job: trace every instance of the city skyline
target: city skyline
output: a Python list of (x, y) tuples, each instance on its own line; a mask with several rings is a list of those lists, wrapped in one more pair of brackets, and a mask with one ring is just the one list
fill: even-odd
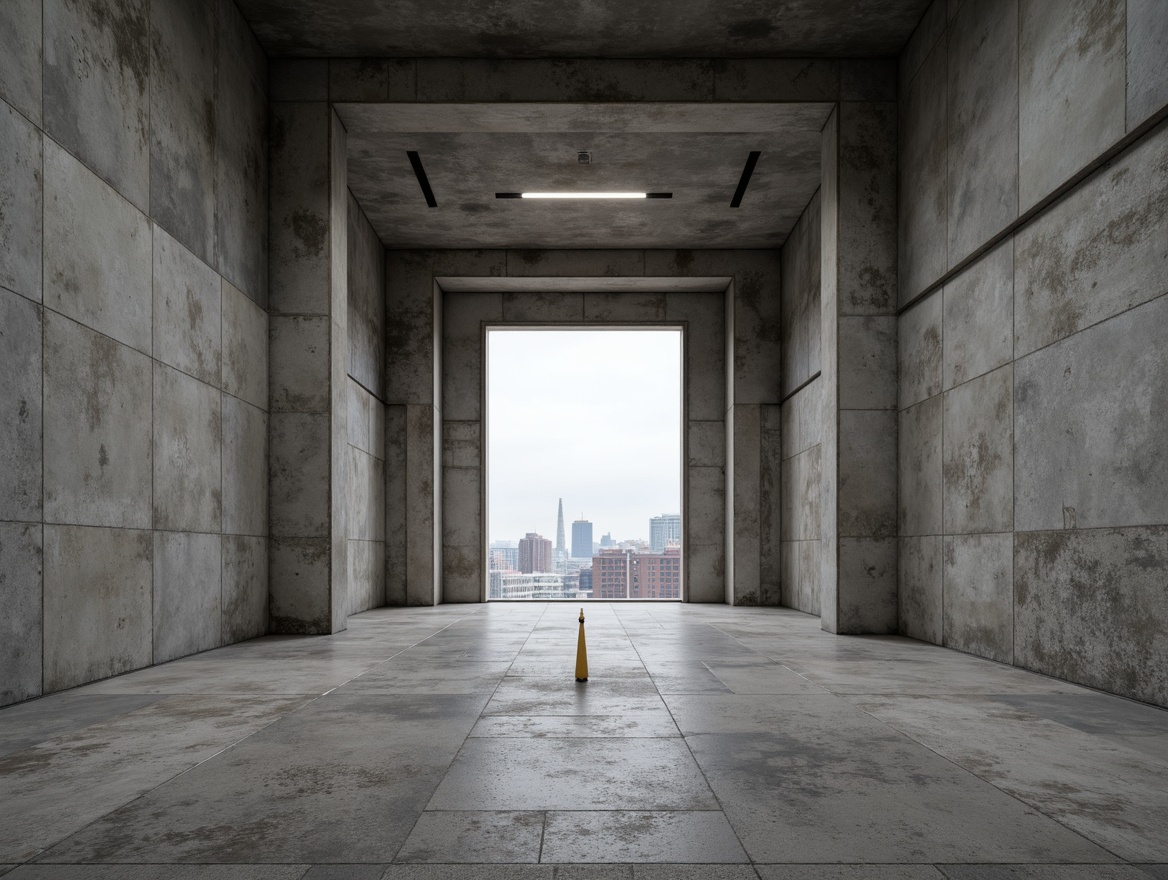
[(565, 517), (593, 521), (595, 532), (648, 539), (648, 519), (664, 510), (681, 510), (681, 334), (678, 329), (658, 328), (646, 330), (491, 330), (488, 335), (488, 540), (517, 540), (530, 531), (555, 537), (558, 502), (563, 498)]

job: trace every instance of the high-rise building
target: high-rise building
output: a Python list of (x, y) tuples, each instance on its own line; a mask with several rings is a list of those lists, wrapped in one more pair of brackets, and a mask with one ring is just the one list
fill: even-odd
[(552, 546), (551, 541), (535, 533), (527, 533), (525, 537), (519, 541), (518, 553), (519, 557), (519, 571), (525, 573), (550, 572), (552, 568)]
[(599, 543), (600, 549), (604, 549), (611, 548), (616, 546), (616, 542), (613, 538), (610, 532), (603, 534)]
[(496, 571), (519, 571), (519, 551), (515, 542), (509, 541), (493, 541), (489, 547), (489, 570)]
[(656, 554), (663, 553), (669, 541), (677, 541), (680, 545), (681, 537), (681, 514), (663, 514), (663, 515), (650, 518), (650, 552)]
[(558, 505), (557, 528), (555, 550), (560, 551), (566, 551), (564, 519), (562, 497)]
[(629, 597), (643, 599), (681, 599), (681, 548), (675, 543), (667, 546), (662, 554), (635, 554), (630, 557), (630, 578)]
[(592, 573), (592, 597), (600, 599), (623, 599), (629, 597), (629, 559), (632, 552), (613, 548), (603, 549), (593, 558)]
[(592, 545), (593, 525), (591, 521), (581, 519), (573, 522), (572, 527), (572, 548), (571, 557), (577, 559), (592, 557)]

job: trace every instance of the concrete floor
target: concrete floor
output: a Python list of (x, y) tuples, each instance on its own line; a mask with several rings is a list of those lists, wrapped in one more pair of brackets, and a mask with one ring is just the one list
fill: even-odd
[(0, 711), (0, 872), (12, 878), (271, 878), (744, 878), (1168, 878), (1168, 712), (899, 637), (835, 637), (820, 631), (818, 619), (792, 611), (669, 604), (588, 605), (590, 682), (573, 682), (577, 605), (497, 605), (378, 610), (351, 618), (347, 632), (327, 638), (270, 637), (244, 642)]

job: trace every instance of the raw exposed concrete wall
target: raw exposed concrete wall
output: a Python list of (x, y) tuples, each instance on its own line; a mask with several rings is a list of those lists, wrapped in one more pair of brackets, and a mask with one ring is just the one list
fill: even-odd
[(0, 702), (9, 703), (261, 634), (267, 630), (267, 230), (266, 59), (230, 0), (188, 2), (24, 0), (0, 5), (0, 431)]
[(348, 195), (348, 411), (347, 415), (348, 455), (346, 475), (348, 508), (348, 615), (385, 604), (385, 407), (384, 398), (385, 250), (354, 197)]
[(907, 635), (1168, 706), (1168, 488), (1168, 359), (1163, 342), (1168, 322), (1168, 130), (1163, 121), (1168, 94), (1168, 5), (1156, 2), (1006, 0), (995, 3), (934, 4), (901, 58), (900, 301), (899, 455), (900, 629)]

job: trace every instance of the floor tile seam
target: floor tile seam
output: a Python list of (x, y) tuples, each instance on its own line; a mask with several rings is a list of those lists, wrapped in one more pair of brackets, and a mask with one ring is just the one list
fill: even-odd
[[(1065, 829), (1115, 859), (1115, 863), (1127, 865), (1132, 863), (1104, 844), (1091, 838), (1085, 833), (1067, 824), (1057, 817), (1049, 814), (1039, 804), (1033, 804), (1019, 796), (1004, 789), (990, 780), (986, 779), (930, 746), (862, 708), (855, 706), (862, 712), (895, 733), (938, 757), (964, 774), (992, 788), (1026, 808), (1034, 811)], [(992, 863), (995, 864), (1021, 864), (1014, 862)], [(960, 863), (934, 863), (938, 864), (962, 864)], [(1096, 863), (1071, 863), (1075, 864), (1098, 864)]]
[[(672, 721), (680, 736), (682, 742), (714, 801), (718, 806), (717, 812), (721, 813), (727, 826), (731, 831), (738, 845), (748, 864), (753, 864), (754, 860), (750, 853), (745, 846), (737, 830), (730, 821), (725, 811), (724, 805), (714, 790), (704, 769), (694, 753), (679, 723), (665, 699), (663, 694), (658, 690), (658, 697), (664, 703)], [(640, 658), (640, 653), (619, 616), (617, 615), (618, 622)]]

